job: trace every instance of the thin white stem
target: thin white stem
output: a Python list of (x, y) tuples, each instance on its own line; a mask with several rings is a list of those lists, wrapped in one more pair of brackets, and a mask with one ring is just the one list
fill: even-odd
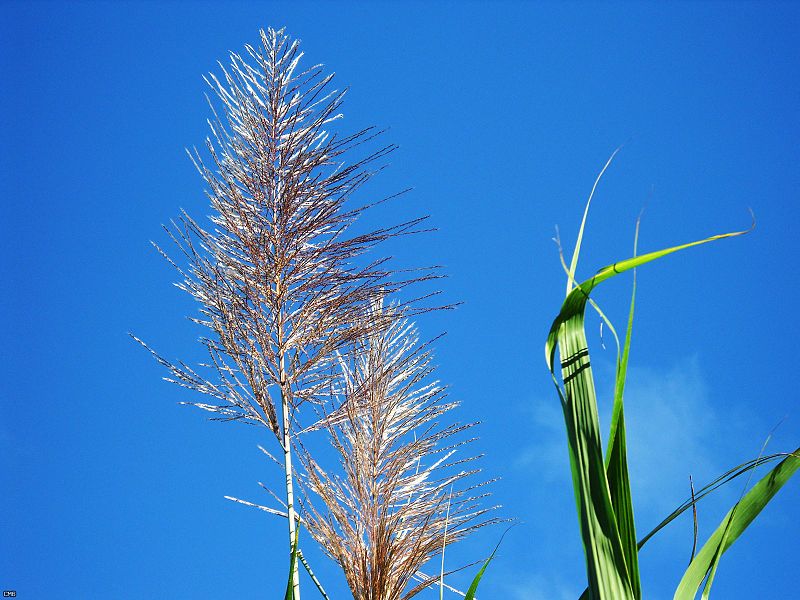
[[(432, 590), (437, 580), (431, 580), (432, 578), (421, 571), (417, 571), (414, 575), (414, 579), (421, 582), (427, 581), (432, 581), (427, 587)], [(449, 585), (446, 583), (444, 583), (444, 588), (462, 597), (466, 597), (466, 594), (462, 591)], [(473, 600), (478, 600), (476, 596)]]
[(449, 494), (446, 514), (442, 542), (441, 562), (440, 581), (440, 600), (443, 600), (444, 594), (444, 575), (445, 553), (447, 542), (447, 530), (450, 512), (450, 508), (452, 499), (452, 486)]
[[(290, 552), (295, 539), (296, 521), (296, 513), (294, 507), (293, 478), (290, 429), (289, 406), (290, 398), (286, 389), (283, 358), (282, 354), (280, 359), (281, 377), (281, 391), (283, 426), (283, 442), (287, 508), (288, 525), (290, 544)], [(299, 570), (295, 562), (292, 574), (293, 586), (293, 600), (300, 600), (299, 577)]]

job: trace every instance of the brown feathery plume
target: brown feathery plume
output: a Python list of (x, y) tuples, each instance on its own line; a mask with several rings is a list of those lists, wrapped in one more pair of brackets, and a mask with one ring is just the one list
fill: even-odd
[[(178, 285), (200, 303), (200, 317), (194, 320), (211, 332), (201, 340), (210, 357), (208, 377), (182, 362), (173, 363), (153, 353), (172, 373), (168, 380), (211, 397), (213, 403), (187, 402), (217, 415), (217, 420), (240, 420), (267, 427), (276, 437), (282, 450), (290, 546), (296, 526), (292, 438), (300, 405), (321, 402), (327, 397), (335, 355), (357, 341), (386, 327), (379, 319), (364, 319), (363, 307), (370, 299), (392, 293), (410, 283), (435, 276), (429, 273), (398, 281), (383, 259), (368, 261), (361, 256), (381, 241), (416, 231), (423, 218), (356, 236), (347, 232), (366, 207), (346, 208), (347, 199), (373, 174), (369, 166), (395, 148), (387, 145), (351, 163), (344, 157), (378, 134), (370, 128), (342, 138), (324, 131), (336, 118), (345, 93), (329, 89), (333, 75), (324, 75), (321, 64), (300, 71), (300, 46), (278, 30), (262, 31), (259, 47), (246, 46), (248, 61), (234, 52), (220, 79), (212, 74), (206, 80), (215, 93), (220, 109), (209, 122), (212, 134), (206, 143), (214, 168), (206, 167), (197, 151), (189, 154), (204, 179), (213, 211), (210, 228), (205, 228), (185, 213), (167, 232), (178, 247), (189, 267), (183, 269), (158, 249), (180, 272), (184, 280)], [(295, 599), (300, 599), (297, 568), (293, 574)]]
[[(387, 329), (367, 331), (348, 354), (339, 359), (342, 381), (335, 410), (315, 426), (327, 430), (340, 461), (341, 475), (327, 473), (301, 443), (298, 455), (304, 467), (303, 524), (343, 570), (355, 600), (407, 600), (435, 582), (438, 577), (419, 577), (421, 566), (472, 531), (499, 520), (487, 515), (493, 509), (481, 507), (479, 500), (488, 495), (482, 488), (487, 482), (469, 485), (466, 479), (480, 471), (462, 467), (479, 457), (456, 458), (457, 450), (472, 440), (459, 436), (475, 424), (440, 425), (439, 419), (457, 404), (445, 401), (445, 389), (429, 378), (434, 370), (428, 344), (420, 344), (417, 331), (397, 306), (383, 307), (379, 299), (364, 313), (363, 320), (389, 321)], [(306, 489), (323, 502), (325, 511), (317, 510)], [(422, 578), (422, 582), (412, 588), (413, 579)]]

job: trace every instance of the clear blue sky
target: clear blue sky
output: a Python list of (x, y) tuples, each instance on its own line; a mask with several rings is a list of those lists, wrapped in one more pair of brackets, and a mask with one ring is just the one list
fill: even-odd
[[(405, 241), (396, 251), (402, 264), (444, 264), (446, 297), (465, 305), (419, 323), (428, 336), (449, 331), (436, 348), (441, 379), (450, 385), (462, 420), (480, 419), (486, 474), (501, 477), (494, 498), (522, 523), (508, 535), (478, 597), (523, 600), (577, 598), (584, 576), (559, 407), (542, 355), (544, 337), (563, 296), (563, 278), (552, 239), (557, 224), (566, 245), (572, 244), (592, 180), (616, 145), (626, 143), (595, 196), (580, 273), (584, 275), (630, 252), (635, 217), (646, 204), (639, 248), (645, 251), (749, 225), (751, 206), (759, 222), (753, 234), (675, 256), (642, 270), (628, 404), (637, 521), (642, 531), (686, 497), (690, 472), (698, 483), (758, 453), (766, 434), (787, 415), (768, 448), (778, 451), (800, 446), (797, 296), (800, 165), (800, 5), (788, 3), (552, 4), (521, 3), (23, 3), (0, 6), (0, 208), (2, 350), (0, 398), (0, 588), (17, 590), (20, 598), (277, 598), (285, 569), (283, 522), (222, 499), (227, 494), (266, 502), (256, 481), (277, 477), (255, 447), (265, 440), (256, 429), (209, 422), (202, 412), (177, 405), (188, 393), (160, 381), (161, 368), (125, 335), (131, 329), (169, 357), (198, 358), (190, 299), (170, 285), (176, 276), (148, 245), (182, 206), (197, 217), (207, 213), (203, 187), (182, 149), (204, 142), (208, 112), (201, 75), (256, 38), (259, 27), (282, 26), (303, 41), (308, 63), (324, 62), (350, 88), (342, 127), (349, 131), (370, 123), (390, 127), (386, 140), (400, 145), (387, 171), (362, 192), (365, 200), (413, 186), (413, 193), (372, 215), (375, 224), (428, 213), (439, 232)], [(792, 481), (724, 559), (714, 587), (718, 598), (794, 598), (800, 521), (800, 481)], [(669, 598), (691, 550), (691, 522), (682, 520), (641, 554), (647, 599)], [(742, 489), (740, 482), (700, 507), (701, 532), (707, 535)], [(597, 295), (607, 312), (622, 327), (630, 281), (619, 279)], [(502, 531), (485, 531), (448, 556), (453, 562), (484, 557)], [(338, 570), (309, 547), (308, 554), (335, 599), (347, 597)], [(601, 348), (595, 319), (589, 325), (598, 377), (609, 375), (614, 354)], [(450, 581), (466, 588), (467, 574)]]

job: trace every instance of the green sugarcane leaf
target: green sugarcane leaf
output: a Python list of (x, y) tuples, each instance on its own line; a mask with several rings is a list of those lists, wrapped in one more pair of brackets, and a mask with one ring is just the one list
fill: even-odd
[[(674, 595), (674, 600), (689, 600), (694, 599), (704, 579), (713, 577), (713, 573), (722, 555), (740, 536), (781, 488), (800, 467), (800, 447), (794, 453), (787, 456), (764, 477), (731, 509), (718, 527), (695, 557), (686, 571)], [(709, 595), (711, 578), (703, 592), (704, 599)]]
[(588, 199), (586, 203), (573, 254), (567, 273), (567, 285), (566, 294), (570, 292), (574, 283), (577, 266), (584, 232), (588, 216), (589, 209), (597, 187), (604, 174), (621, 148), (621, 146), (615, 149), (598, 175), (594, 183)]
[[(786, 453), (776, 453), (765, 456), (761, 456), (741, 464), (729, 470), (701, 488), (691, 497), (687, 499), (638, 542), (637, 546), (639, 550), (657, 533), (698, 502), (724, 485), (737, 478), (750, 472), (754, 469), (772, 462), (778, 459), (782, 459), (790, 455)], [(591, 596), (588, 587), (580, 597), (580, 600), (588, 600)]]
[[(584, 326), (584, 314), (589, 295), (596, 286), (613, 276), (686, 248), (746, 233), (742, 231), (714, 236), (698, 241), (630, 258), (601, 269), (595, 276), (579, 285), (569, 293), (549, 333), (545, 348), (546, 359), (562, 402), (566, 426), (574, 490), (587, 564), (587, 575), (591, 597), (597, 600), (621, 600), (635, 598), (633, 580), (638, 578), (638, 568), (635, 573), (627, 561), (602, 452), (596, 396)], [(620, 432), (618, 417), (614, 438), (619, 437), (615, 485), (622, 510), (625, 495), (630, 495), (627, 479), (627, 466), (621, 463), (624, 446), (624, 429)], [(555, 372), (555, 354), (557, 347), (560, 353), (563, 390)], [(631, 533), (627, 529), (624, 532), (627, 541)]]
[(567, 433), (574, 489), (587, 563), (587, 574), (592, 595), (596, 600), (613, 599), (626, 600), (634, 597), (612, 501), (602, 453), (595, 388), (590, 365), (583, 318), (587, 298), (580, 286), (568, 296), (566, 304), (573, 300), (574, 313), (558, 328), (557, 341), (560, 350), (563, 382), (562, 405)]
[(493, 560), (494, 554), (485, 561), (481, 568), (476, 575), (466, 593), (465, 600), (474, 600), (477, 590), (479, 584), (489, 564)]
[(479, 583), (484, 575), (486, 570), (490, 563), (494, 558), (506, 534), (511, 528), (510, 526), (502, 535), (500, 539), (491, 554), (486, 560), (476, 575), (466, 593), (465, 600), (475, 600), (475, 597)]
[(641, 549), (655, 534), (668, 525), (684, 512), (688, 510), (702, 499), (723, 485), (751, 471), (756, 468), (779, 459), (786, 457), (788, 453), (777, 453), (771, 455), (759, 457), (736, 466), (724, 473), (708, 484), (704, 486), (690, 498), (685, 501), (642, 538), (638, 541), (638, 548)]
[[(627, 459), (626, 435), (623, 400), (630, 350), (635, 309), (636, 285), (636, 272), (634, 268), (632, 290), (627, 328), (621, 357), (618, 362), (616, 373), (611, 425), (608, 449), (606, 455), (606, 468), (612, 504), (615, 512), (633, 595), (637, 600), (641, 598), (641, 587), (638, 562), (638, 550)], [(637, 219), (634, 241), (634, 257), (637, 253), (640, 219)]]
[(751, 229), (716, 235), (700, 240), (626, 259), (607, 266), (601, 269), (591, 278), (583, 282), (568, 295), (563, 304), (561, 311), (551, 327), (546, 343), (545, 350), (546, 361), (552, 372), (559, 332), (567, 320), (583, 314), (587, 298), (594, 288), (604, 281), (624, 272), (676, 252), (696, 246), (727, 238), (743, 235), (751, 231)]

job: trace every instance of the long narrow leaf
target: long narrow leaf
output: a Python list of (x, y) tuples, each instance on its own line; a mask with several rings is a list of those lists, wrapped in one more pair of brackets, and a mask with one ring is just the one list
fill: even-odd
[[(740, 497), (729, 513), (729, 517), (716, 551), (712, 560), (705, 583), (702, 596), (702, 600), (708, 600), (712, 584), (720, 561), (722, 556), (731, 524), (734, 522), (737, 509), (749, 486), (752, 478), (753, 472), (751, 471)], [(771, 437), (772, 433), (770, 433), (765, 441), (759, 456), (761, 457)], [(694, 557), (693, 557), (689, 564), (690, 568)]]
[(566, 289), (567, 295), (572, 289), (573, 283), (575, 276), (581, 245), (589, 210), (593, 197), (598, 185), (604, 174), (617, 154), (621, 150), (621, 146), (615, 149), (598, 175), (594, 183), (586, 204), (573, 254), (568, 272), (567, 288)]
[(750, 472), (751, 470), (780, 458), (786, 457), (788, 453), (777, 453), (745, 462), (729, 470), (702, 488), (691, 497), (685, 501), (671, 513), (654, 528), (638, 541), (638, 548), (640, 549), (657, 533), (702, 499), (723, 485), (741, 476)]
[(787, 456), (752, 488), (729, 512), (694, 559), (685, 573), (674, 595), (674, 600), (690, 600), (695, 597), (700, 586), (720, 557), (732, 545), (775, 495), (800, 467), (800, 447), (794, 453)]
[[(623, 399), (629, 358), (635, 309), (636, 285), (636, 272), (634, 268), (632, 290), (627, 328), (621, 358), (617, 367), (608, 451), (606, 456), (608, 480), (612, 504), (616, 515), (619, 532), (634, 598), (641, 599), (641, 587), (638, 562), (638, 551), (627, 459), (626, 434)], [(640, 219), (637, 219), (634, 241), (634, 257), (637, 253)]]
[(475, 595), (476, 595), (478, 586), (489, 564), (494, 558), (494, 552), (484, 563), (473, 580), (471, 584), (466, 593), (465, 600), (475, 600)]
[[(753, 470), (771, 462), (791, 455), (787, 453), (777, 453), (759, 457), (748, 461), (730, 469), (697, 491), (673, 511), (654, 528), (638, 541), (637, 546), (639, 550), (662, 529), (668, 525), (689, 509), (693, 507), (708, 495), (712, 493), (722, 486), (741, 476), (749, 473)], [(587, 600), (591, 598), (590, 590), (586, 588), (578, 600)]]
[(494, 558), (506, 534), (511, 529), (509, 528), (504, 532), (491, 554), (486, 560), (476, 575), (466, 593), (465, 600), (476, 600), (476, 596), (478, 586), (486, 570), (490, 563)]
[[(574, 488), (587, 564), (587, 575), (591, 596), (596, 600), (634, 598), (631, 572), (626, 560), (617, 519), (613, 504), (602, 451), (596, 397), (584, 327), (584, 315), (589, 294), (600, 283), (618, 274), (683, 249), (721, 239), (747, 233), (743, 231), (712, 236), (706, 239), (630, 258), (601, 269), (594, 277), (582, 283), (570, 292), (551, 328), (545, 347), (546, 360), (561, 398), (567, 432)], [(563, 391), (555, 373), (555, 354), (557, 347), (560, 353)]]
[(564, 385), (563, 394), (559, 386), (567, 433), (574, 489), (587, 565), (587, 577), (592, 596), (597, 600), (616, 598), (621, 600), (634, 598), (608, 484), (602, 452), (596, 397), (584, 327), (584, 315), (588, 294), (583, 293), (583, 284), (569, 294), (547, 343), (553, 343), (553, 352), (549, 353), (551, 373), (555, 376), (552, 360), (557, 342), (561, 356), (561, 368)]
[(564, 388), (562, 403), (567, 431), (574, 488), (587, 563), (587, 575), (594, 600), (634, 598), (608, 484), (602, 452), (596, 397), (583, 324), (584, 299), (578, 312), (565, 322), (558, 335)]
[(563, 305), (561, 311), (551, 327), (545, 349), (545, 354), (548, 365), (552, 367), (554, 361), (559, 332), (566, 321), (578, 314), (582, 314), (589, 295), (595, 287), (604, 281), (624, 272), (646, 264), (660, 258), (679, 251), (718, 240), (743, 235), (752, 231), (752, 226), (750, 229), (711, 236), (704, 239), (633, 257), (611, 264), (601, 269), (590, 279), (583, 282), (567, 296)]
[[(731, 526), (736, 521), (736, 512), (739, 507), (742, 498), (741, 498), (731, 510), (717, 550), (712, 561), (706, 580), (702, 596), (703, 600), (707, 600), (710, 595), (710, 590), (722, 555), (727, 547), (726, 544)], [(771, 431), (765, 442), (759, 457), (761, 457), (772, 435)], [(746, 490), (752, 477), (752, 471), (745, 486)], [(744, 496), (744, 490), (741, 495)]]

